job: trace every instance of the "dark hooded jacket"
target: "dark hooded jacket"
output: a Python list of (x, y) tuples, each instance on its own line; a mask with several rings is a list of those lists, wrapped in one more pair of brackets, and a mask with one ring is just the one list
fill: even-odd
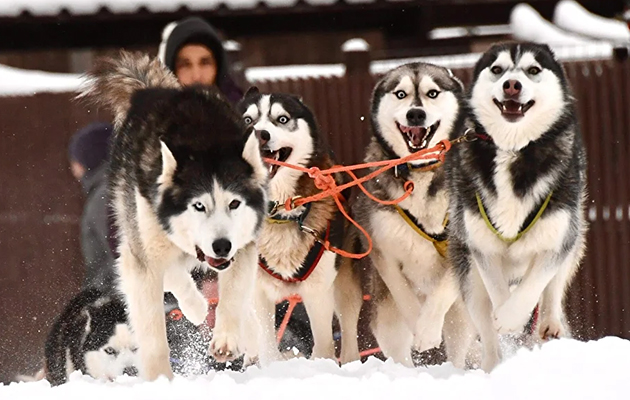
[(190, 17), (167, 26), (164, 30), (162, 43), (160, 45), (159, 57), (166, 66), (174, 73), (175, 71), (175, 62), (178, 51), (185, 45), (191, 43), (204, 45), (212, 51), (217, 63), (217, 72), (216, 85), (232, 104), (236, 104), (243, 96), (243, 92), (235, 83), (230, 74), (229, 62), (221, 41), (216, 31), (206, 22), (202, 19), (197, 17)]

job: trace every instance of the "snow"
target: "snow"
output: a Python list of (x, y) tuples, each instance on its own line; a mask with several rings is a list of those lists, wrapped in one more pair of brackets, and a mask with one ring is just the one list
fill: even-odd
[(515, 6), (512, 10), (510, 17), (510, 24), (514, 37), (521, 40), (537, 42), (538, 43), (546, 43), (550, 45), (584, 45), (593, 41), (564, 31), (543, 18), (534, 8), (527, 4), (522, 3)]
[[(163, 0), (1, 0), (0, 5), (0, 16), (17, 16), (25, 11), (38, 16), (50, 16), (59, 14), (64, 9), (75, 15), (87, 15), (97, 13), (103, 6), (114, 13), (135, 13), (141, 6), (154, 13), (163, 12), (175, 12), (185, 5), (190, 11), (213, 10), (224, 4), (228, 9), (251, 9), (263, 4), (271, 8), (291, 7), (297, 4), (298, 0)], [(339, 2), (339, 0), (304, 0), (307, 4), (315, 6), (330, 5)], [(375, 0), (345, 0), (350, 4), (360, 4), (373, 2)]]
[(325, 77), (340, 77), (345, 75), (345, 65), (341, 64), (327, 64), (325, 65), (293, 65), (269, 67), (256, 67), (248, 68), (245, 72), (246, 79), (252, 83), (260, 81), (290, 79), (314, 78)]
[(630, 30), (625, 22), (601, 17), (591, 13), (574, 0), (563, 0), (556, 5), (553, 22), (560, 27), (569, 31), (598, 39), (607, 40), (617, 43), (628, 44), (630, 41)]
[(369, 51), (370, 47), (367, 41), (363, 39), (359, 38), (355, 38), (348, 40), (342, 44), (342, 48), (341, 48), (343, 52), (365, 52)]
[(523, 348), (488, 375), (479, 370), (464, 371), (456, 369), (450, 364), (412, 369), (388, 361), (383, 363), (373, 357), (363, 364), (356, 362), (340, 368), (332, 361), (295, 359), (273, 364), (266, 368), (250, 367), (244, 372), (212, 372), (206, 376), (188, 377), (177, 376), (171, 383), (164, 379), (149, 383), (136, 378), (122, 377), (114, 382), (98, 382), (77, 372), (72, 375), (69, 383), (52, 389), (46, 381), (30, 383), (15, 383), (0, 387), (0, 398), (4, 400), (32, 398), (74, 400), (123, 399), (228, 399), (289, 400), (328, 399), (390, 399), (489, 400), (493, 399), (528, 400), (540, 398), (547, 399), (627, 399), (630, 394), (630, 382), (627, 375), (630, 368), (630, 341), (614, 337), (586, 343), (568, 339), (553, 341), (531, 351)]
[(76, 91), (80, 86), (82, 81), (79, 74), (67, 74), (30, 70), (26, 70), (0, 65), (0, 96), (18, 96), (31, 95), (43, 92), (69, 92)]

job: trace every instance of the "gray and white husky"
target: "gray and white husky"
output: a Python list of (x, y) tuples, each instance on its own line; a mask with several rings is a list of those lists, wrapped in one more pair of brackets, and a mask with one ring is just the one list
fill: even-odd
[(220, 361), (233, 359), (246, 349), (244, 330), (248, 321), (257, 268), (256, 238), (265, 214), (267, 171), (261, 160), (258, 142), (239, 116), (216, 89), (207, 87), (180, 88), (176, 79), (156, 60), (124, 53), (118, 60), (104, 60), (91, 75), (84, 95), (110, 107), (114, 112), (116, 127), (111, 156), (110, 187), (120, 241), (117, 265), (120, 287), (128, 305), (130, 322), (138, 338), (142, 377), (153, 380), (162, 374), (172, 378), (165, 326), (163, 294), (167, 290), (176, 297), (185, 316), (196, 325), (202, 323), (207, 313), (207, 303), (190, 276), (190, 271), (197, 266), (216, 269), (219, 274), (219, 303), (210, 351)]
[(542, 338), (559, 337), (566, 333), (562, 305), (565, 290), (584, 253), (586, 225), (583, 211), (586, 191), (585, 154), (575, 114), (574, 104), (563, 69), (546, 45), (506, 43), (493, 46), (476, 64), (469, 99), (477, 140), (455, 146), (447, 157), (447, 170), (451, 193), (450, 218), (450, 257), (461, 279), (462, 293), (483, 345), (482, 369), (490, 371), (501, 359), (498, 334), (522, 331), (536, 305), (540, 303), (539, 333)]
[[(332, 323), (335, 306), (334, 283), (340, 258), (317, 241), (313, 233), (339, 248), (343, 243), (345, 221), (331, 197), (299, 207), (292, 211), (286, 211), (283, 206), (286, 200), (297, 196), (306, 197), (320, 192), (307, 174), (284, 166), (269, 165), (269, 197), (272, 203), (271, 214), (264, 222), (257, 244), (260, 256), (257, 284), (257, 312), (261, 325), (259, 360), (263, 365), (280, 358), (274, 329), (275, 303), (288, 296), (296, 294), (301, 296), (309, 318), (314, 342), (311, 358), (335, 358), (334, 349)], [(281, 93), (261, 94), (256, 87), (248, 91), (238, 107), (245, 123), (252, 127), (258, 136), (263, 156), (308, 168), (317, 167), (323, 170), (332, 166), (333, 162), (317, 126), (313, 113), (298, 97)], [(336, 177), (337, 182), (341, 184), (341, 177)]]
[[(403, 165), (387, 172), (368, 182), (365, 187), (377, 197), (384, 200), (395, 200), (405, 193), (404, 185), (407, 180), (413, 182), (415, 188), (410, 196), (397, 206), (377, 204), (361, 194), (351, 208), (356, 219), (371, 235), (374, 247), (369, 257), (372, 268), (366, 269), (371, 276), (372, 288), (373, 313), (371, 326), (380, 347), (386, 356), (406, 365), (413, 365), (411, 354), (412, 346), (421, 351), (440, 346), (444, 327), (448, 357), (459, 366), (463, 366), (466, 354), (468, 333), (467, 315), (459, 294), (456, 277), (446, 257), (446, 230), (448, 198), (444, 169), (437, 165), (430, 165), (425, 162)], [(365, 161), (369, 162), (400, 158), (436, 145), (440, 141), (462, 131), (464, 115), (463, 85), (448, 69), (424, 63), (414, 63), (401, 66), (389, 72), (377, 83), (372, 96), (371, 120), (374, 137), (368, 147)], [(345, 312), (357, 314), (360, 307), (360, 297), (354, 295), (355, 302), (345, 301)], [(342, 362), (357, 359), (358, 353), (342, 353)], [(357, 292), (356, 279), (353, 289), (346, 289), (347, 293)]]

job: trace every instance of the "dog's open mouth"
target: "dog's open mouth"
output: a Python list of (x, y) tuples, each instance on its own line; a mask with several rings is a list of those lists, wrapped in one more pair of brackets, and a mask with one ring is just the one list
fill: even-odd
[[(284, 162), (288, 159), (292, 152), (292, 148), (288, 147), (283, 147), (275, 151), (272, 151), (267, 148), (261, 149), (262, 154), (263, 158), (267, 158), (272, 159), (278, 161)], [(266, 163), (269, 173), (269, 179), (273, 178), (277, 172), (280, 166), (273, 164)]]
[(498, 107), (501, 112), (503, 117), (507, 120), (511, 122), (517, 121), (524, 116), (527, 111), (536, 103), (533, 99), (526, 103), (522, 103), (512, 100), (508, 100), (501, 102), (495, 98), (493, 100), (494, 104)]
[(418, 126), (406, 126), (396, 122), (397, 126), (405, 141), (410, 152), (413, 153), (427, 148), (430, 141), (439, 127), (441, 121), (437, 121), (432, 125), (428, 127)]
[(196, 247), (197, 258), (201, 262), (206, 262), (213, 268), (220, 271), (227, 269), (230, 266), (233, 259), (219, 258), (213, 258), (205, 255), (205, 254), (197, 245)]

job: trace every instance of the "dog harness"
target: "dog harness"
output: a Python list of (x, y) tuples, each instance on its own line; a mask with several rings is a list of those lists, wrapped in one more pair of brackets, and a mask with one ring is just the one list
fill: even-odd
[(498, 237), (505, 242), (509, 243), (513, 243), (518, 240), (531, 229), (540, 218), (547, 207), (553, 195), (553, 191), (551, 191), (535, 215), (531, 220), (529, 224), (514, 237), (512, 238), (507, 238), (500, 233), (493, 224), (490, 220), (488, 216), (480, 196), (479, 193), (475, 193), (479, 211), (486, 224), (491, 231)]
[[(440, 234), (429, 234), (411, 213), (397, 205), (393, 206), (403, 219), (411, 228), (423, 238), (431, 242), (440, 256), (446, 257), (448, 243), (446, 231)], [(443, 225), (445, 228), (448, 223), (448, 215), (444, 219)]]
[(266, 272), (273, 277), (288, 283), (294, 283), (301, 282), (307, 279), (317, 266), (325, 250), (324, 243), (329, 242), (338, 247), (341, 243), (344, 231), (344, 220), (341, 212), (336, 212), (334, 218), (328, 222), (325, 234), (319, 236), (315, 230), (303, 224), (311, 209), (311, 203), (304, 204), (305, 210), (299, 216), (285, 217), (274, 215), (267, 217), (267, 221), (271, 223), (280, 223), (280, 224), (293, 222), (297, 223), (301, 232), (305, 232), (315, 237), (315, 242), (307, 254), (299, 269), (289, 278), (284, 277), (273, 270), (262, 256), (259, 257), (259, 266)]

